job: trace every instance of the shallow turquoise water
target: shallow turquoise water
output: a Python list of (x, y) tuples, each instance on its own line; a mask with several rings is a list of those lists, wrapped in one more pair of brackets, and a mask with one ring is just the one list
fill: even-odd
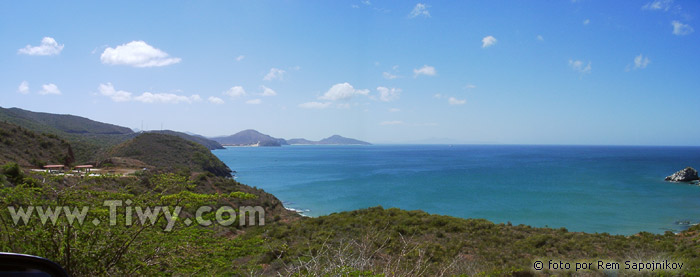
[(679, 231), (688, 227), (677, 222), (689, 221), (697, 224), (700, 220), (700, 186), (664, 182), (662, 178), (687, 166), (700, 167), (700, 147), (555, 146), (429, 145), (375, 145), (371, 146), (323, 146), (239, 147), (212, 151), (232, 169), (237, 171), (237, 181), (261, 188), (277, 196), (288, 207), (306, 211), (305, 215), (314, 216), (375, 206), (392, 207), (467, 218), (483, 218), (499, 223), (525, 224), (534, 226), (565, 227), (571, 231), (604, 232), (615, 234), (631, 234), (643, 231), (662, 233), (667, 230)]

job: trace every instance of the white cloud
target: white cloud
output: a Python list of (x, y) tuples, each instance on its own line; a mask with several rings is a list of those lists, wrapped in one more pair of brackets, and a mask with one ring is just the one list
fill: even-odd
[(353, 86), (346, 82), (345, 83), (341, 83), (333, 85), (325, 94), (319, 97), (319, 99), (324, 100), (336, 101), (337, 100), (348, 100), (353, 97), (357, 95), (368, 95), (369, 91), (365, 89), (363, 90), (356, 90)]
[(234, 99), (243, 96), (247, 95), (246, 94), (245, 90), (240, 86), (235, 86), (233, 87), (232, 87), (223, 94), (226, 95), (227, 95)]
[(482, 48), (486, 48), (491, 46), (497, 43), (497, 39), (495, 37), (491, 36), (487, 36), (482, 39)]
[(414, 73), (414, 77), (416, 77), (420, 75), (432, 76), (436, 75), (436, 71), (434, 67), (432, 66), (425, 65), (419, 69), (414, 69), (413, 71)]
[(579, 60), (569, 60), (569, 65), (573, 70), (578, 72), (582, 74), (586, 74), (591, 73), (592, 68), (591, 67), (591, 63), (589, 60), (588, 64), (584, 65), (584, 62)]
[(634, 69), (642, 69), (646, 68), (651, 61), (650, 60), (648, 57), (645, 57), (641, 54), (634, 58)]
[(299, 107), (307, 109), (324, 109), (328, 107), (333, 103), (329, 102), (306, 102), (308, 103), (303, 103), (299, 105)]
[(119, 102), (123, 102), (130, 101), (132, 93), (130, 92), (119, 90), (115, 90), (115, 89), (111, 83), (106, 83), (108, 84), (100, 84), (98, 87), (98, 91), (103, 95), (111, 98), (113, 100), (111, 101)]
[(387, 102), (393, 101), (399, 99), (401, 91), (403, 91), (399, 88), (391, 88), (381, 87), (381, 86), (376, 88), (376, 89), (380, 94), (380, 98), (378, 98), (382, 101)]
[(590, 23), (590, 19), (586, 19), (582, 22), (583, 24), (584, 25), (588, 25)]
[(673, 0), (656, 0), (646, 4), (641, 8), (644, 10), (659, 10), (668, 11), (671, 7)]
[(384, 78), (389, 80), (398, 78), (398, 76), (393, 74), (389, 72), (383, 72), (382, 74), (383, 78)]
[(271, 68), (269, 72), (264, 76), (263, 80), (267, 81), (271, 81), (276, 79), (279, 80), (283, 80), (284, 75), (286, 72), (286, 71), (281, 69), (275, 68)]
[(409, 16), (410, 18), (414, 18), (419, 16), (430, 17), (430, 14), (428, 10), (428, 6), (422, 3), (418, 3), (413, 9), (410, 13)]
[(461, 100), (454, 97), (449, 97), (448, 102), (451, 105), (462, 105), (466, 103), (466, 100)]
[(544, 41), (544, 39), (542, 35), (537, 35), (536, 37), (538, 41)]
[(178, 63), (182, 60), (179, 58), (171, 57), (165, 52), (159, 49), (155, 48), (143, 41), (133, 41), (113, 48), (109, 47), (105, 49), (100, 58), (103, 64), (118, 65), (126, 65), (136, 67), (159, 67)]
[(169, 93), (157, 93), (145, 92), (140, 95), (132, 98), (134, 100), (139, 102), (148, 103), (168, 103), (175, 104), (183, 102), (186, 103), (191, 103), (196, 101), (200, 101), (202, 99), (198, 95), (186, 96)]
[(264, 91), (259, 95), (264, 96), (274, 96), (278, 94), (273, 90), (265, 86), (261, 86), (261, 89)]
[(262, 102), (262, 100), (260, 99), (250, 99), (252, 100), (248, 100), (244, 103), (249, 104), (261, 104)]
[(122, 102), (135, 101), (145, 103), (168, 103), (172, 104), (183, 103), (190, 103), (202, 101), (201, 96), (195, 94), (190, 96), (186, 96), (169, 93), (157, 93), (145, 92), (137, 96), (133, 96), (131, 92), (120, 90), (116, 90), (111, 83), (101, 84), (97, 87), (101, 95), (109, 97), (113, 102)]
[(213, 104), (223, 104), (226, 102), (222, 99), (217, 97), (211, 96), (208, 98), (208, 102), (212, 103)]
[(387, 111), (392, 112), (398, 112), (401, 110), (397, 108), (391, 108)]
[(391, 125), (401, 125), (405, 123), (402, 121), (395, 120), (393, 121), (386, 121), (380, 122), (380, 125), (384, 126)]
[(46, 56), (53, 55), (57, 55), (61, 52), (65, 45), (59, 45), (54, 38), (48, 37), (44, 37), (41, 42), (41, 46), (36, 46), (26, 45), (25, 47), (18, 50), (18, 53), (22, 54), (31, 55)]
[(437, 99), (439, 99), (443, 98), (443, 95), (439, 93), (438, 93), (433, 96), (433, 97)]
[(18, 87), (18, 89), (17, 91), (22, 94), (28, 94), (29, 92), (29, 85), (27, 81), (23, 81)]
[(50, 84), (46, 84), (42, 85), (42, 90), (40, 91), (39, 92), (40, 95), (59, 95), (62, 93), (61, 92), (55, 84), (51, 83)]
[(694, 30), (689, 24), (684, 24), (678, 21), (674, 21), (671, 23), (673, 27), (673, 34), (676, 35), (687, 35), (695, 31)]
[(236, 61), (240, 61), (244, 59), (245, 57), (245, 55), (240, 55), (236, 57), (236, 59), (235, 57)]

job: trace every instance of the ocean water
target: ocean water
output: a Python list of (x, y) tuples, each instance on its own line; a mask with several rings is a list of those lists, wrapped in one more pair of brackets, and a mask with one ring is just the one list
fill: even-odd
[(308, 217), (381, 205), (385, 208), (394, 207), (465, 218), (484, 218), (497, 223), (527, 224), (532, 226), (557, 228), (564, 227), (571, 231), (600, 232), (629, 235), (643, 231), (657, 233), (687, 229), (688, 225), (700, 222), (700, 186), (662, 181), (665, 177), (689, 165), (700, 169), (700, 147), (571, 146), (421, 145), (374, 145), (370, 146), (295, 146), (273, 147), (234, 147), (212, 152), (232, 169), (237, 171), (237, 181), (261, 188), (277, 196), (288, 207), (303, 211)]

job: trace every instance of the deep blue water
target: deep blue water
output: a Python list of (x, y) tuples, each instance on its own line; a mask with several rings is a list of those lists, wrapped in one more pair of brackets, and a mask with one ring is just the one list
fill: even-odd
[(700, 186), (663, 182), (664, 177), (687, 166), (700, 167), (700, 147), (562, 146), (429, 145), (375, 145), (371, 146), (295, 146), (273, 147), (238, 147), (212, 151), (232, 169), (237, 171), (237, 181), (261, 188), (277, 196), (288, 207), (306, 211), (305, 215), (314, 216), (375, 206), (392, 207), (467, 218), (484, 218), (497, 223), (509, 222), (541, 227), (565, 227), (571, 231), (604, 232), (615, 234), (632, 234), (642, 231), (661, 233), (667, 230), (678, 231), (688, 228), (678, 221), (700, 222)]

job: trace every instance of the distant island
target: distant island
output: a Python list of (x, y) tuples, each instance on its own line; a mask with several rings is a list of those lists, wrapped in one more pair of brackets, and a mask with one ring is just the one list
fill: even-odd
[(282, 138), (276, 138), (266, 134), (264, 134), (252, 129), (248, 129), (229, 136), (215, 137), (210, 139), (225, 146), (271, 146), (294, 145), (371, 145), (370, 143), (355, 139), (343, 137), (339, 135), (335, 135), (318, 141), (313, 141), (301, 138), (286, 140)]

